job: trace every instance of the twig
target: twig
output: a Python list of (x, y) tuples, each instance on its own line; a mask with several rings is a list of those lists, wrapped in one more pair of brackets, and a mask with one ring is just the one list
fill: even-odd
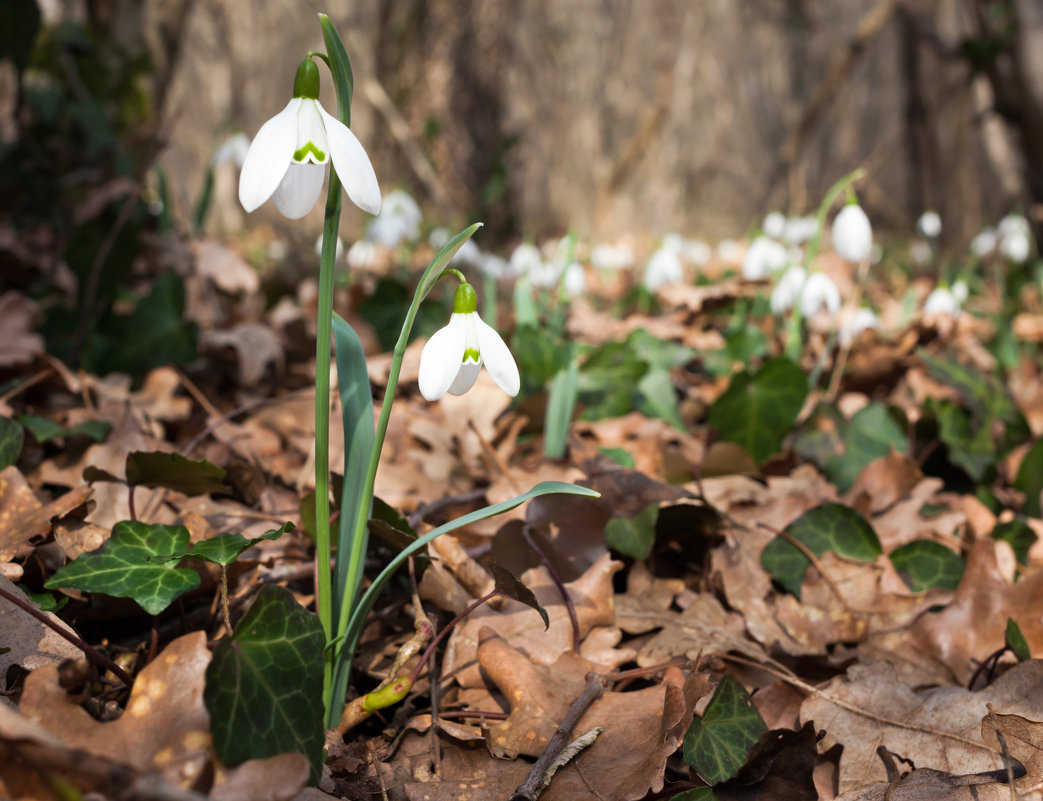
[(825, 570), (818, 558), (806, 545), (785, 531), (776, 529), (760, 521), (757, 525), (774, 533), (779, 537), (799, 550), (812, 564), (846, 611), (853, 613), (856, 611), (847, 602), (839, 588)]
[(512, 489), (520, 494), (522, 490), (512, 476), (508, 466), (492, 446), (481, 433), (478, 429), (473, 420), (468, 419), (468, 423), (469, 427), (476, 436), (489, 458), (494, 464), (501, 474), (505, 476)]
[(47, 366), (27, 379), (16, 385), (0, 396), (0, 403), (5, 403), (24, 391), (47, 378), (55, 372), (53, 367)]
[(221, 605), (225, 628), (229, 637), (233, 636), (233, 631), (230, 620), (230, 615), (228, 591), (227, 566), (223, 564), (220, 567), (220, 595)]
[(580, 651), (580, 629), (574, 604), (560, 576), (548, 558), (536, 543), (530, 532), (528, 524), (523, 524), (522, 533), (527, 543), (537, 556), (547, 571), (562, 597), (568, 613), (572, 627), (573, 639), (572, 648), (577, 655)]
[(566, 748), (574, 728), (593, 702), (602, 695), (605, 685), (604, 677), (590, 672), (587, 676), (587, 683), (582, 693), (572, 704), (566, 716), (523, 782), (515, 790), (509, 801), (535, 801), (549, 783), (550, 777), (559, 765), (558, 758)]
[(58, 625), (43, 613), (21, 598), (0, 587), (0, 596), (17, 606), (57, 633), (76, 647), (83, 651), (88, 658), (112, 672), (116, 676), (128, 687), (133, 684), (133, 680), (120, 666), (75, 635)]

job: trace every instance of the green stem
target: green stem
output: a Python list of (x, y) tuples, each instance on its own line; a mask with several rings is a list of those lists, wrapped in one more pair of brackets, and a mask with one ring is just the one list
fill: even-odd
[[(336, 246), (341, 208), (341, 184), (335, 171), (331, 165), (320, 261), (317, 338), (316, 346), (315, 468), (316, 582), (316, 607), (328, 643), (331, 637), (333, 605), (330, 568), (331, 552), (329, 485), (329, 447), (330, 369), (333, 302)], [(334, 662), (328, 648), (324, 658), (324, 701), (328, 710), (331, 697)]]

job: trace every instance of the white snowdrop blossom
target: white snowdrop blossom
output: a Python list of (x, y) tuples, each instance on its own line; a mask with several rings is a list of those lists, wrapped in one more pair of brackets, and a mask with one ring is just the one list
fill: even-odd
[(802, 315), (807, 318), (814, 316), (820, 309), (824, 309), (831, 317), (839, 312), (841, 305), (840, 293), (834, 281), (828, 276), (821, 272), (814, 272), (807, 278), (800, 297)]
[(480, 318), (477, 312), (477, 294), (469, 283), (461, 283), (454, 295), (453, 312), (447, 325), (434, 333), (425, 345), (421, 353), (419, 369), (419, 387), (424, 399), (434, 402), (447, 392), (454, 395), (463, 395), (475, 384), (483, 362), (497, 384), (510, 396), (516, 396), (520, 388), (520, 375), (516, 362), (500, 335)]
[(773, 211), (766, 216), (762, 224), (762, 229), (765, 235), (773, 239), (778, 239), (782, 238), (785, 232), (787, 221), (786, 217), (781, 213), (777, 211)]
[(742, 261), (742, 277), (747, 280), (761, 280), (784, 268), (789, 259), (786, 247), (780, 243), (767, 237), (761, 236), (754, 239), (747, 249)]
[(960, 279), (952, 283), (951, 290), (952, 294), (959, 304), (963, 304), (967, 300), (969, 293), (969, 289), (967, 284), (964, 280)]
[(690, 239), (685, 241), (682, 253), (684, 259), (693, 266), (700, 268), (705, 267), (710, 261), (713, 255), (713, 249), (707, 244), (699, 240)]
[(230, 163), (241, 169), (244, 164), (251, 143), (249, 138), (243, 132), (237, 132), (224, 140), (214, 153), (211, 162), (212, 166), (216, 168), (226, 163)]
[(840, 211), (834, 219), (832, 230), (833, 249), (843, 258), (850, 262), (860, 263), (870, 256), (873, 242), (871, 224), (865, 212), (856, 204), (849, 204)]
[(997, 227), (999, 237), (998, 248), (1001, 255), (1010, 262), (1021, 263), (1028, 259), (1031, 249), (1030, 230), (1028, 222), (1022, 215), (1012, 214), (1003, 218)]
[(285, 108), (261, 127), (248, 150), (240, 173), (239, 199), (246, 212), (252, 212), (271, 198), (280, 212), (289, 219), (300, 219), (312, 209), (321, 191), (327, 164), (332, 162), (348, 196), (358, 207), (371, 214), (378, 214), (381, 207), (380, 189), (372, 166), (362, 145), (348, 127), (325, 111), (318, 99), (319, 81), (318, 67), (306, 57), (298, 69), (292, 98)]
[(995, 251), (998, 240), (997, 232), (991, 228), (984, 228), (971, 240), (970, 247), (972, 253), (979, 258), (985, 258)]
[(490, 253), (482, 253), (478, 265), (479, 270), (485, 275), (491, 278), (498, 280), (504, 276), (508, 271), (508, 264), (506, 260), (498, 255)]
[(869, 308), (861, 307), (852, 315), (848, 316), (841, 326), (838, 337), (841, 344), (847, 346), (866, 330), (879, 328), (879, 320), (876, 314)]
[(379, 259), (375, 243), (365, 240), (357, 240), (348, 250), (346, 260), (348, 264), (352, 269), (359, 270), (371, 269), (377, 265)]
[(514, 277), (527, 276), (541, 269), (543, 265), (543, 257), (538, 248), (533, 243), (523, 242), (516, 246), (508, 260), (508, 273)]
[(577, 262), (572, 262), (564, 269), (563, 284), (566, 293), (572, 297), (578, 297), (585, 294), (587, 284), (585, 271), (582, 265)]
[(618, 244), (598, 244), (591, 251), (590, 257), (592, 265), (598, 270), (613, 271), (628, 269), (634, 265), (634, 254), (630, 247), (623, 243)]
[(929, 239), (936, 239), (941, 235), (942, 225), (941, 219), (937, 212), (931, 210), (927, 210), (922, 213), (918, 219), (916, 225), (917, 232)]
[(369, 223), (366, 238), (393, 250), (404, 242), (416, 241), (420, 235), (420, 227), (422, 216), (419, 206), (409, 194), (400, 189), (395, 189), (383, 198), (383, 204), (378, 216)]
[(938, 286), (928, 296), (924, 305), (923, 312), (925, 316), (943, 315), (955, 319), (961, 314), (961, 304), (952, 290), (944, 286)]
[(725, 239), (718, 243), (716, 250), (716, 255), (719, 260), (726, 264), (738, 264), (742, 261), (743, 255), (742, 245), (738, 242), (732, 239)]
[(668, 284), (679, 283), (683, 280), (683, 265), (676, 250), (664, 245), (652, 254), (647, 264), (643, 282), (646, 289), (650, 292), (655, 292), (661, 287)]
[(773, 314), (781, 315), (792, 309), (795, 304), (807, 277), (806, 271), (802, 265), (794, 265), (785, 270), (775, 287), (770, 298), (770, 306)]
[(787, 221), (782, 237), (787, 244), (794, 245), (802, 245), (812, 239), (818, 231), (818, 222), (815, 216), (792, 217)]

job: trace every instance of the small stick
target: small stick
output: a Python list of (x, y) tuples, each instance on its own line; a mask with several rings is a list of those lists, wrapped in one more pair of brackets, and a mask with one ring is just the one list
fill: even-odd
[(225, 628), (226, 626), (227, 636), (232, 637), (233, 631), (230, 620), (227, 573), (227, 566), (222, 564), (220, 567), (220, 576), (221, 580), (220, 589), (220, 598)]
[(824, 569), (817, 556), (803, 543), (785, 531), (776, 529), (760, 521), (758, 525), (774, 533), (782, 539), (795, 547), (810, 561), (824, 581), (847, 612), (854, 612), (836, 584)]
[(116, 676), (128, 687), (133, 684), (133, 680), (120, 666), (75, 635), (56, 624), (41, 611), (19, 597), (0, 587), (0, 596), (14, 604), (53, 630), (76, 647), (80, 649), (93, 661), (109, 670)]
[(567, 747), (573, 730), (593, 702), (600, 697), (605, 687), (605, 679), (597, 674), (588, 672), (586, 686), (580, 695), (572, 704), (566, 716), (523, 782), (518, 786), (510, 797), (510, 801), (535, 801), (549, 782), (550, 777), (560, 764), (557, 759)]
[(544, 553), (537, 545), (530, 532), (529, 525), (525, 523), (522, 527), (522, 533), (527, 543), (537, 556), (547, 571), (562, 597), (570, 619), (573, 635), (573, 651), (578, 654), (580, 650), (580, 629), (574, 604), (560, 576), (550, 561)]

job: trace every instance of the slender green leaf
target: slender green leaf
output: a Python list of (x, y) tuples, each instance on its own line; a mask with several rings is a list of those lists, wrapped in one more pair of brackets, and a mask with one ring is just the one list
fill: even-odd
[(127, 484), (152, 488), (162, 487), (193, 496), (208, 493), (228, 493), (229, 487), (222, 482), (226, 474), (224, 470), (208, 460), (191, 460), (179, 453), (156, 451), (148, 452), (136, 451), (128, 454), (125, 467)]
[(578, 360), (574, 358), (554, 376), (549, 389), (544, 428), (544, 454), (550, 458), (562, 458), (565, 454), (569, 427), (578, 395), (578, 379), (579, 375)]
[(1043, 516), (1040, 498), (1043, 487), (1043, 439), (1039, 439), (1025, 455), (1012, 486), (1025, 493), (1024, 513), (1029, 516), (1038, 518)]
[(29, 431), (37, 442), (42, 443), (54, 438), (82, 435), (99, 442), (105, 439), (112, 427), (110, 423), (99, 420), (88, 420), (76, 426), (66, 428), (48, 418), (32, 415), (20, 415), (17, 421)]
[[(883, 552), (880, 541), (868, 522), (852, 508), (836, 503), (827, 503), (811, 509), (787, 527), (786, 532), (818, 557), (829, 549), (846, 558), (870, 562)], [(773, 579), (798, 598), (805, 570), (811, 563), (801, 550), (781, 537), (777, 537), (765, 547), (761, 554), (761, 564)]]
[(433, 288), (438, 279), (460, 249), (474, 234), (483, 224), (479, 222), (473, 224), (459, 233), (442, 248), (426, 269), (419, 282), (413, 304), (417, 305), (424, 300)]
[(164, 610), (179, 596), (197, 587), (201, 579), (195, 571), (176, 567), (172, 562), (163, 563), (162, 558), (186, 549), (189, 543), (189, 532), (184, 526), (151, 525), (136, 521), (121, 521), (113, 528), (111, 538), (98, 550), (81, 556), (59, 569), (44, 585), (48, 590), (66, 587), (113, 596), (133, 598), (148, 614), (157, 615)]
[(712, 405), (709, 415), (710, 423), (721, 439), (741, 445), (759, 462), (778, 452), (786, 435), (791, 431), (807, 394), (807, 380), (802, 370), (787, 358), (779, 357), (766, 362), (756, 373), (748, 370), (733, 376), (729, 387)]
[(333, 79), (338, 103), (338, 119), (350, 128), (350, 109), (353, 92), (353, 75), (351, 65), (345, 48), (339, 35), (326, 14), (319, 13), (318, 16), (329, 60), (330, 71)]
[(302, 608), (287, 589), (274, 585), (267, 585), (261, 589), (251, 608), (238, 625), (233, 636), (220, 641), (207, 668), (204, 700), (211, 719), (211, 732), (216, 753), (225, 764), (234, 765), (249, 759), (259, 759), (288, 752), (305, 754), (311, 764), (313, 781), (319, 776), (324, 742), (322, 689), (323, 681), (323, 630), (318, 618)]
[(890, 558), (896, 570), (912, 591), (919, 592), (933, 588), (955, 589), (963, 575), (965, 563), (959, 554), (939, 543), (927, 540), (917, 540), (899, 547), (890, 554)]
[(742, 685), (727, 673), (716, 689), (702, 717), (694, 718), (684, 737), (683, 754), (685, 762), (692, 766), (698, 775), (710, 785), (717, 785), (734, 776), (743, 766), (751, 750), (767, 727)]

